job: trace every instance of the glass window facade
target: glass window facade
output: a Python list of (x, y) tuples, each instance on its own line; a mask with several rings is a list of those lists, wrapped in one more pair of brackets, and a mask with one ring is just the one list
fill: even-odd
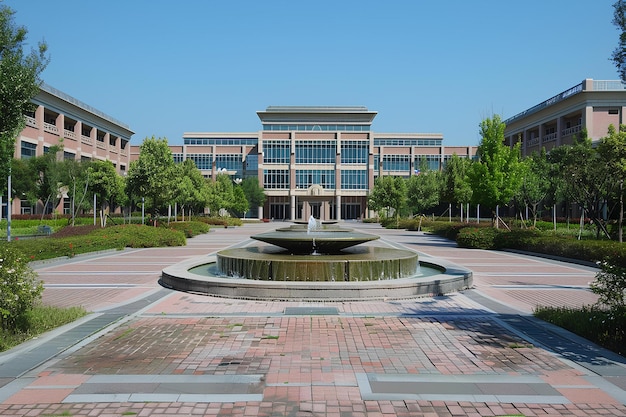
[(289, 176), (289, 170), (275, 170), (269, 169), (263, 171), (263, 182), (262, 186), (266, 189), (289, 189), (290, 185)]
[(236, 171), (235, 175), (240, 177), (242, 174), (243, 165), (242, 158), (242, 154), (218, 154), (215, 156), (216, 166), (217, 169), (221, 169), (225, 168), (229, 171)]
[(187, 159), (193, 160), (197, 168), (201, 170), (211, 170), (212, 168), (213, 154), (187, 154)]
[(369, 141), (341, 141), (341, 163), (344, 164), (361, 163), (363, 164), (368, 162), (369, 146)]
[(348, 190), (361, 190), (368, 189), (368, 171), (364, 170), (341, 170), (341, 189)]
[(258, 138), (184, 138), (184, 145), (224, 145), (229, 146), (252, 145), (258, 145)]
[(321, 185), (324, 189), (335, 189), (335, 170), (296, 170), (296, 188), (304, 189), (308, 188), (313, 185), (317, 184)]
[(248, 171), (254, 171), (253, 173), (255, 176), (258, 170), (258, 154), (256, 153), (250, 153), (246, 156), (245, 163), (245, 170)]
[(442, 139), (404, 139), (400, 138), (396, 139), (390, 138), (386, 138), (384, 139), (374, 139), (374, 146), (397, 146), (401, 147), (422, 146), (441, 146), (442, 142)]
[(290, 161), (290, 156), (291, 142), (287, 140), (268, 140), (263, 142), (263, 162), (267, 164), (288, 164)]
[(173, 158), (175, 163), (182, 163), (184, 159), (183, 154), (181, 153), (172, 153)]
[(420, 169), (422, 161), (426, 161), (427, 167), (430, 170), (440, 170), (440, 165), (441, 157), (438, 155), (420, 155), (415, 158), (415, 162), (414, 166), (416, 170)]
[(336, 149), (336, 141), (328, 140), (304, 140), (302, 141), (296, 141), (295, 158), (297, 164), (331, 164), (335, 163)]
[(21, 141), (21, 159), (27, 159), (32, 158), (36, 156), (36, 149), (37, 145), (29, 142)]
[(371, 126), (367, 125), (337, 124), (263, 124), (263, 131), (339, 131), (362, 132), (369, 131)]
[(411, 171), (411, 166), (410, 155), (383, 155), (383, 171)]

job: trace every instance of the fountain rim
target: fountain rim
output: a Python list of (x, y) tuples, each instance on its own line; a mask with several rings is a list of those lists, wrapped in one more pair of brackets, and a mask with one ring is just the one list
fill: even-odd
[(202, 276), (189, 271), (193, 268), (217, 262), (217, 254), (189, 259), (163, 269), (159, 283), (164, 287), (181, 291), (234, 299), (265, 300), (346, 301), (366, 301), (386, 299), (407, 299), (428, 296), (434, 296), (464, 290), (472, 287), (473, 275), (471, 270), (441, 259), (435, 259), (420, 253), (419, 264), (442, 270), (441, 273), (426, 277), (409, 277), (390, 280), (321, 282), (317, 281), (269, 281), (210, 276)]

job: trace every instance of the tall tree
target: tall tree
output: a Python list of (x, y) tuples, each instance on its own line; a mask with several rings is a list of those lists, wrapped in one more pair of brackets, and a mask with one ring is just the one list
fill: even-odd
[(175, 184), (176, 180), (174, 160), (166, 138), (160, 138), (158, 139), (153, 136), (152, 138), (146, 138), (140, 146), (140, 153), (138, 159), (132, 162), (129, 168), (127, 180), (127, 193), (137, 198), (144, 198), (152, 215), (156, 216), (159, 209), (162, 209), (174, 201)]
[(176, 194), (175, 201), (181, 206), (184, 220), (185, 213), (185, 209), (190, 211), (194, 208), (204, 208), (207, 203), (207, 193), (208, 185), (200, 170), (196, 166), (193, 160), (187, 159), (181, 163), (176, 165), (178, 174), (178, 180), (176, 184)]
[(471, 162), (468, 158), (460, 158), (457, 154), (453, 154), (451, 158), (447, 162), (444, 167), (442, 173), (442, 180), (441, 201), (453, 205), (470, 203), (472, 195), (472, 189), (468, 179), (467, 175)]
[(258, 178), (254, 177), (250, 177), (242, 180), (241, 186), (243, 190), (250, 207), (259, 207), (263, 206), (266, 197), (265, 195), (264, 188), (260, 187)]
[(477, 151), (479, 160), (472, 164), (468, 174), (473, 191), (472, 199), (475, 203), (483, 205), (492, 209), (494, 226), (498, 227), (499, 219), (495, 210), (498, 206), (508, 204), (516, 193), (521, 185), (523, 169), (521, 162), (519, 141), (512, 149), (504, 144), (504, 135), (505, 125), (498, 114), (484, 120), (480, 123), (480, 131), (482, 139)]
[(407, 202), (412, 214), (424, 214), (425, 211), (439, 204), (440, 199), (441, 181), (441, 177), (440, 172), (428, 169), (426, 162), (421, 162), (420, 167), (419, 174), (410, 177), (407, 181)]
[[(3, 97), (0, 101), (0, 178), (7, 178), (10, 172), (10, 165), (14, 154), (16, 137), (24, 127), (25, 122), (24, 113), (32, 107), (31, 99), (38, 93), (41, 83), (40, 74), (45, 68), (49, 60), (46, 54), (47, 46), (43, 41), (39, 43), (37, 49), (33, 49), (28, 53), (24, 51), (24, 45), (28, 33), (25, 27), (16, 25), (14, 21), (14, 11), (6, 6), (0, 4), (0, 97)], [(3, 180), (1, 190), (6, 190), (6, 184)]]
[(555, 149), (551, 153), (550, 158), (559, 166), (559, 172), (564, 183), (564, 190), (568, 200), (584, 209), (584, 215), (592, 220), (596, 226), (597, 238), (602, 233), (609, 237), (605, 221), (602, 215), (603, 209), (606, 203), (608, 187), (612, 184), (612, 174), (606, 161), (602, 159), (601, 155), (588, 137), (585, 129), (579, 136), (575, 137), (572, 145), (565, 145)]
[(551, 189), (550, 172), (550, 165), (547, 160), (548, 159), (544, 148), (540, 153), (534, 152), (527, 158), (522, 161), (524, 167), (523, 172), (521, 185), (515, 197), (516, 201), (520, 204), (520, 210), (525, 207), (528, 207), (533, 217), (533, 226), (536, 224), (541, 204), (548, 195)]
[(619, 0), (613, 4), (614, 11), (612, 24), (613, 23), (620, 31), (618, 46), (614, 50), (611, 57), (618, 71), (620, 78), (624, 82), (626, 82), (626, 1), (622, 0)]
[(402, 177), (384, 176), (376, 178), (374, 186), (368, 199), (368, 205), (373, 209), (377, 211), (384, 210), (386, 218), (391, 214), (392, 210), (395, 211), (396, 216), (399, 216), (400, 211), (405, 205), (407, 196), (406, 183)]
[(100, 218), (100, 226), (105, 227), (107, 218), (106, 213), (106, 209), (111, 207), (115, 204), (115, 200), (120, 194), (120, 183), (118, 179), (118, 175), (111, 161), (105, 161), (95, 160), (90, 162), (88, 170), (89, 180), (89, 191), (97, 196), (97, 200), (100, 204), (99, 214)]

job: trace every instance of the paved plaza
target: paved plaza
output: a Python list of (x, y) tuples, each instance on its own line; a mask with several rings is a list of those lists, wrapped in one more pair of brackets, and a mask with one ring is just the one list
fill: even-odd
[(138, 249), (106, 252), (37, 264), (36, 269), (45, 284), (44, 303), (60, 306), (84, 305), (91, 315), (0, 355), (0, 416), (164, 416), (314, 416), (334, 417), (365, 416), (626, 416), (626, 360), (569, 333), (533, 318), (532, 311), (538, 305), (577, 306), (593, 303), (596, 299), (587, 286), (597, 272), (593, 268), (515, 253), (462, 249), (440, 237), (355, 222), (345, 225), (382, 238), (369, 244), (408, 248), (419, 252), (422, 258), (443, 259), (473, 270), (474, 288), (461, 293), (411, 299), (352, 302), (274, 302), (219, 298), (168, 290), (157, 284), (162, 268), (234, 245), (259, 244), (248, 237), (286, 225), (282, 223), (258, 223), (235, 228), (213, 228), (210, 233), (190, 239), (185, 247)]

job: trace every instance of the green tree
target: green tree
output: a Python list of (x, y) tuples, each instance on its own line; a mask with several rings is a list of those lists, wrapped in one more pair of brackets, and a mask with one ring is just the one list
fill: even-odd
[(444, 167), (442, 173), (442, 182), (441, 180), (442, 189), (440, 194), (441, 201), (448, 203), (450, 205), (465, 204), (470, 202), (472, 197), (472, 189), (468, 179), (467, 175), (471, 162), (468, 158), (460, 158), (457, 154), (453, 154)]
[(54, 145), (49, 148), (48, 152), (43, 155), (31, 158), (38, 176), (38, 180), (36, 186), (36, 191), (37, 199), (43, 202), (42, 219), (44, 214), (54, 213), (62, 195), (63, 179), (63, 171), (61, 162), (58, 159), (59, 152), (62, 152), (63, 145)]
[(412, 214), (424, 214), (425, 211), (439, 204), (440, 199), (441, 181), (441, 172), (428, 169), (427, 165), (424, 160), (420, 165), (419, 174), (411, 176), (407, 181), (407, 202)]
[(39, 174), (33, 161), (33, 159), (14, 159), (12, 162), (12, 195), (17, 196), (21, 199), (27, 201), (32, 205), (36, 204), (38, 200), (36, 192)]
[(106, 210), (115, 207), (116, 198), (120, 195), (120, 186), (119, 177), (112, 162), (108, 161), (94, 160), (89, 163), (88, 172), (89, 181), (88, 188), (89, 192), (96, 195), (96, 199), (100, 204), (99, 214), (100, 218), (100, 226), (105, 228), (107, 216)]
[(613, 4), (614, 12), (612, 22), (620, 31), (618, 46), (614, 50), (611, 57), (618, 71), (620, 78), (623, 82), (626, 82), (626, 2), (623, 0), (619, 0)]
[(618, 238), (619, 242), (623, 242), (622, 229), (624, 208), (623, 199), (623, 185), (626, 178), (626, 131), (625, 133), (626, 126), (621, 125), (619, 131), (611, 124), (608, 129), (608, 135), (601, 139), (596, 149), (600, 158), (604, 163), (603, 167), (607, 172), (607, 194), (612, 195), (616, 195), (619, 202), (618, 211)]
[(259, 186), (259, 182), (258, 178), (254, 177), (250, 177), (242, 180), (241, 186), (244, 192), (246, 198), (250, 207), (259, 207), (263, 206), (266, 198), (265, 193), (263, 188)]
[(406, 183), (404, 179), (400, 177), (386, 176), (376, 178), (374, 186), (368, 198), (368, 204), (371, 209), (378, 211), (384, 211), (385, 217), (389, 217), (393, 210), (397, 217), (406, 203), (407, 194)]
[[(27, 36), (27, 29), (22, 26), (16, 26), (14, 19), (15, 12), (7, 6), (0, 5), (0, 97), (3, 97), (0, 101), (0, 178), (7, 178), (10, 172), (10, 165), (13, 158), (17, 136), (24, 127), (24, 113), (32, 107), (31, 99), (39, 92), (39, 88), (42, 82), (39, 76), (48, 64), (49, 59), (46, 54), (47, 46), (43, 41), (39, 43), (37, 49), (32, 49), (28, 54), (24, 50), (24, 46)], [(3, 185), (1, 189), (6, 191), (6, 183), (2, 181)]]
[(207, 192), (208, 186), (207, 182), (195, 165), (194, 161), (189, 158), (177, 165), (178, 177), (179, 178), (176, 184), (176, 193), (175, 202), (181, 206), (184, 220), (185, 213), (185, 209), (189, 209), (189, 213), (194, 208), (199, 208), (203, 209), (207, 203)]
[(247, 212), (249, 208), (249, 204), (243, 189), (241, 185), (236, 185), (233, 189), (233, 198), (232, 202), (231, 209), (235, 214), (242, 218), (246, 211)]
[(136, 198), (144, 198), (151, 214), (156, 217), (159, 210), (164, 208), (174, 201), (175, 186), (176, 178), (176, 170), (174, 160), (166, 138), (158, 138), (153, 137), (145, 139), (140, 147), (140, 153), (138, 159), (130, 164), (127, 180), (127, 193)]
[(541, 204), (548, 195), (552, 186), (550, 179), (550, 166), (544, 149), (541, 153), (535, 152), (521, 162), (524, 166), (521, 185), (515, 198), (520, 204), (520, 210), (524, 207), (528, 207), (533, 217), (533, 226), (535, 226), (541, 206)]
[(597, 238), (602, 233), (609, 237), (606, 223), (601, 214), (606, 201), (608, 188), (611, 182), (611, 174), (607, 166), (607, 161), (603, 160), (597, 148), (593, 146), (592, 141), (587, 136), (587, 132), (583, 130), (580, 136), (575, 137), (572, 145), (565, 145), (555, 149), (551, 153), (550, 157), (558, 166), (558, 171), (564, 183), (564, 193), (567, 199), (576, 204), (584, 210), (583, 216), (590, 218), (595, 224)]
[(479, 160), (474, 162), (468, 172), (468, 176), (473, 190), (472, 199), (474, 203), (483, 205), (492, 209), (492, 217), (495, 227), (499, 226), (499, 218), (496, 211), (498, 207), (509, 203), (521, 185), (523, 170), (520, 157), (520, 146), (519, 141), (512, 149), (504, 144), (504, 135), (505, 125), (498, 114), (484, 120), (480, 123), (480, 131), (482, 139), (477, 152)]

